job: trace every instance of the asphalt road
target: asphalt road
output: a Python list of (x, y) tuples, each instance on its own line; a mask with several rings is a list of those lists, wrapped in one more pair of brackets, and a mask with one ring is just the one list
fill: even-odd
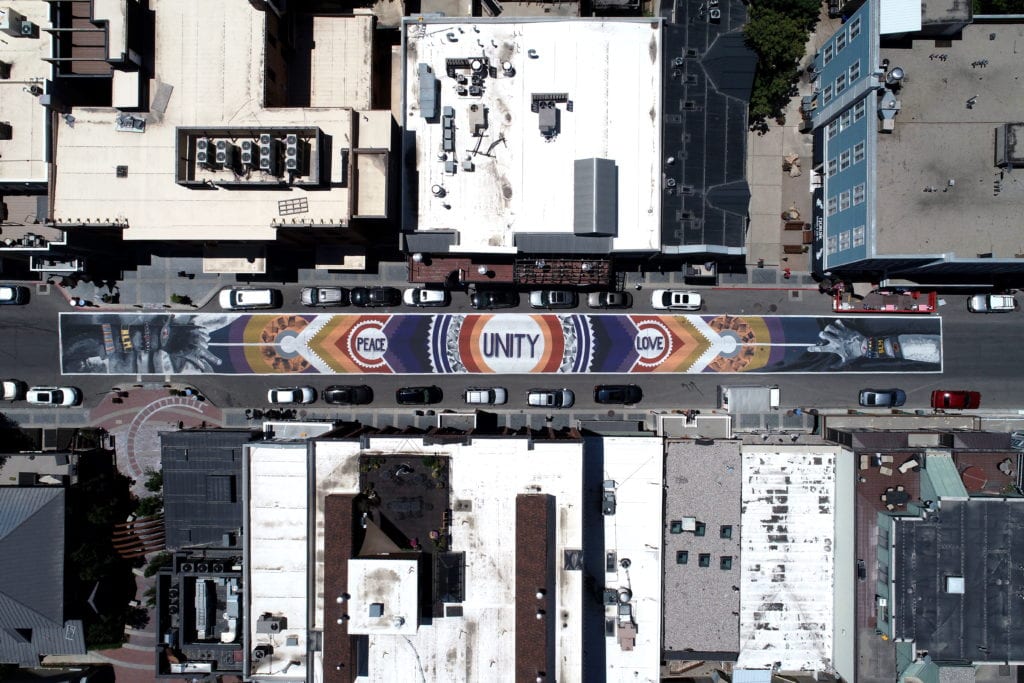
[[(967, 312), (964, 294), (941, 297), (944, 344), (944, 369), (942, 373), (875, 374), (865, 373), (742, 375), (677, 375), (645, 374), (631, 378), (644, 390), (644, 401), (633, 410), (708, 408), (715, 406), (717, 384), (779, 384), (784, 408), (843, 408), (856, 406), (858, 389), (868, 387), (882, 389), (898, 387), (908, 392), (907, 408), (927, 408), (932, 389), (968, 389), (982, 391), (982, 409), (1005, 409), (1019, 407), (1018, 385), (1024, 363), (1024, 345), (1015, 337), (1024, 322), (1020, 313), (981, 315)], [(257, 375), (205, 377), (201, 376), (175, 377), (174, 382), (188, 381), (221, 407), (266, 407), (266, 390), (271, 387), (307, 384), (319, 389), (337, 383), (366, 383), (375, 390), (374, 407), (395, 409), (394, 392), (401, 386), (436, 384), (442, 388), (446, 400), (432, 408), (463, 407), (462, 393), (469, 387), (503, 386), (510, 392), (509, 404), (498, 410), (525, 410), (525, 393), (532, 388), (570, 388), (577, 394), (577, 410), (602, 410), (591, 401), (594, 384), (628, 382), (630, 378), (620, 375), (531, 376), (515, 375), (408, 377), (375, 374), (363, 376), (270, 377)], [(20, 378), (32, 384), (70, 384), (82, 388), (87, 406), (94, 403), (113, 387), (135, 384), (136, 377), (60, 376), (57, 312), (71, 310), (59, 294), (34, 294), (29, 305), (0, 307), (0, 333), (5, 341), (0, 351), (0, 376)], [(814, 291), (762, 290), (758, 289), (703, 289), (706, 304), (702, 314), (719, 313), (758, 315), (831, 315), (830, 300)], [(285, 289), (285, 310), (310, 312), (297, 305), (299, 285), (287, 285)], [(635, 292), (634, 312), (651, 312), (649, 288)], [(440, 311), (470, 312), (467, 295), (455, 292), (453, 305)], [(407, 312), (418, 310), (403, 306), (376, 312)], [(518, 310), (529, 311), (525, 295)], [(203, 310), (219, 311), (215, 300)], [(144, 382), (162, 381), (163, 377), (143, 377)], [(354, 312), (366, 309), (344, 308), (335, 311)]]

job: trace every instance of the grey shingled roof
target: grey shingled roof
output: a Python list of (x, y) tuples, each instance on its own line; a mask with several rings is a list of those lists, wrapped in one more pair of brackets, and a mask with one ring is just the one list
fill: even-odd
[(38, 666), (40, 656), (51, 654), (80, 654), (85, 652), (83, 629), (79, 621), (64, 621), (64, 572), (65, 492), (60, 488), (15, 488), (1, 487), (0, 492), (0, 576), (4, 577), (0, 585), (0, 662), (31, 666)]

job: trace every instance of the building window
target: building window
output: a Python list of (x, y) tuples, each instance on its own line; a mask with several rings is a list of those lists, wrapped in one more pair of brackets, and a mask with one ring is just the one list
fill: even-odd
[(839, 250), (844, 251), (850, 249), (851, 243), (851, 239), (850, 231), (848, 230), (839, 234)]
[(828, 199), (827, 211), (827, 215), (830, 216), (834, 215), (837, 211), (837, 197), (833, 196)]
[(720, 528), (720, 538), (727, 539), (732, 539), (732, 525), (722, 525)]
[(699, 566), (705, 568), (710, 566), (710, 554), (706, 553), (700, 553), (699, 556)]
[(701, 522), (696, 522), (695, 531), (694, 530), (695, 536), (701, 537), (705, 536), (706, 531), (706, 527), (705, 523)]
[(849, 68), (849, 81), (851, 84), (857, 80), (860, 76), (860, 59), (852, 64)]
[(864, 225), (854, 228), (853, 233), (853, 246), (856, 247), (864, 246), (866, 239), (866, 230)]
[(833, 158), (828, 161), (828, 177), (832, 177), (836, 175), (837, 171), (837, 162), (835, 158)]
[(866, 192), (864, 183), (860, 183), (853, 188), (853, 192), (852, 199), (853, 205), (857, 205), (864, 202)]
[(838, 120), (834, 120), (828, 124), (827, 131), (829, 140), (833, 139), (839, 132), (839, 125)]
[(670, 534), (682, 534), (683, 530), (682, 520), (673, 520), (670, 524)]
[(863, 161), (865, 157), (865, 142), (859, 142), (854, 145), (853, 150), (853, 164), (859, 163)]
[(676, 563), (681, 565), (688, 564), (688, 551), (684, 550), (681, 550), (676, 552)]
[(851, 202), (851, 194), (849, 190), (840, 193), (839, 198), (839, 211), (847, 210), (850, 206)]
[(854, 106), (853, 111), (853, 122), (859, 121), (859, 120), (864, 117), (866, 110), (866, 99), (862, 99)]
[(720, 570), (731, 570), (733, 562), (733, 558), (730, 556), (720, 556)]
[(829, 255), (836, 253), (837, 249), (837, 240), (835, 236), (829, 236), (826, 241), (826, 253)]
[(828, 104), (831, 100), (833, 95), (833, 87), (831, 83), (823, 88), (822, 96), (823, 106)]
[(858, 37), (861, 31), (861, 18), (857, 17), (850, 23), (849, 30), (849, 37), (851, 42)]
[(851, 164), (851, 153), (848, 149), (841, 152), (839, 156), (839, 168), (840, 172), (845, 171)]
[(826, 65), (831, 61), (834, 55), (834, 51), (833, 44), (830, 42), (825, 46), (823, 54), (823, 64)]
[(835, 50), (836, 54), (842, 51), (845, 47), (847, 43), (847, 34), (845, 30), (838, 34), (835, 40)]
[(835, 92), (837, 96), (843, 92), (846, 88), (847, 82), (847, 75), (845, 72), (838, 75), (835, 82)]
[(847, 110), (843, 112), (839, 119), (840, 123), (840, 130), (844, 130), (848, 128), (851, 124), (852, 114), (851, 110), (847, 109)]

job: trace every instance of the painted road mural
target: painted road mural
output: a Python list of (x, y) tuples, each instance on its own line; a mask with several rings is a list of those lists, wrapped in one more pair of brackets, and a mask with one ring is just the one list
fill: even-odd
[(62, 313), (59, 321), (63, 374), (158, 375), (203, 374), (446, 374), (717, 373), (940, 372), (942, 368), (941, 317), (860, 317), (606, 314), (507, 314), (448, 313), (436, 314), (196, 314)]

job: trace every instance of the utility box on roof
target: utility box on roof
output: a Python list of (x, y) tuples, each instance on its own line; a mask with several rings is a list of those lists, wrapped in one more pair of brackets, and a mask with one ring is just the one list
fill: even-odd
[(780, 405), (780, 391), (778, 385), (768, 386), (725, 386), (719, 385), (718, 390), (719, 407), (724, 409), (731, 413), (764, 413), (774, 410), (778, 410)]

